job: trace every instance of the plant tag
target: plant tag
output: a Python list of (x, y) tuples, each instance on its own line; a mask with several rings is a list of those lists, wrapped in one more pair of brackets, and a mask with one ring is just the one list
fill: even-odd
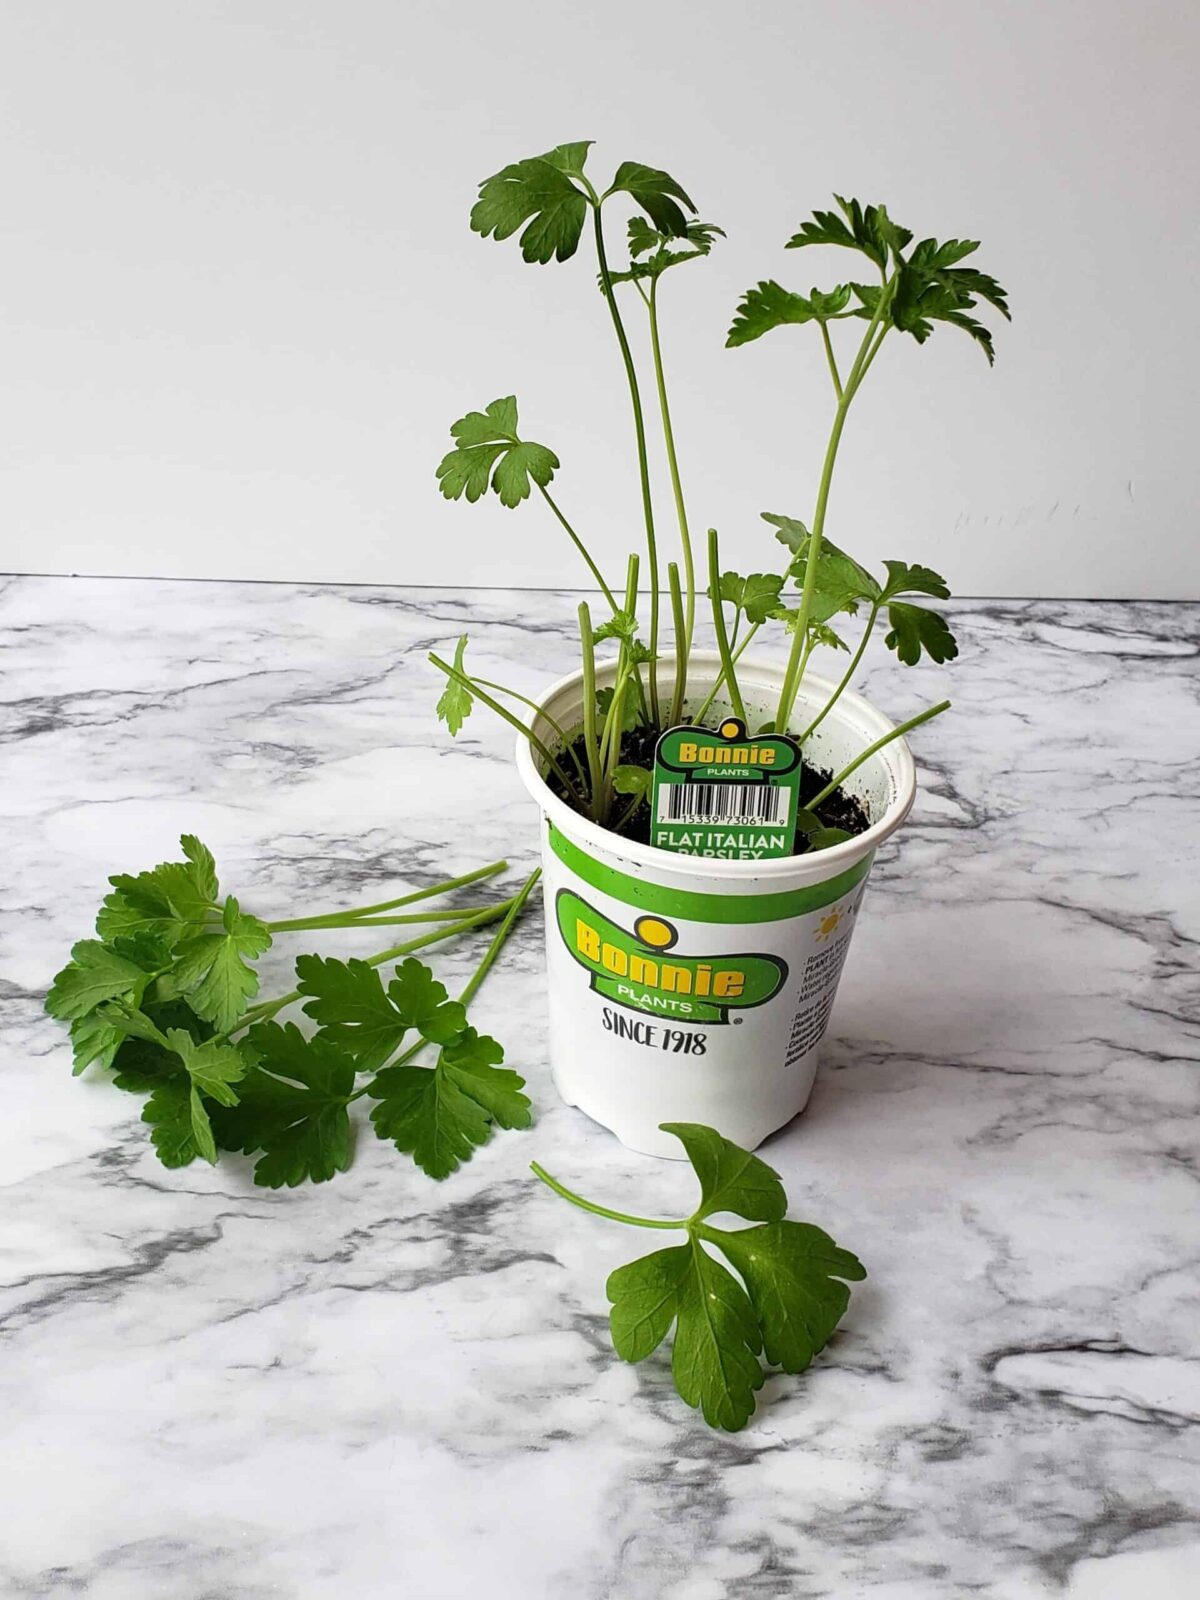
[(660, 848), (687, 855), (743, 860), (773, 859), (793, 854), (798, 811), (802, 760), (799, 745), (787, 735), (748, 736), (743, 721), (730, 716), (714, 730), (682, 725), (663, 732), (656, 746), (651, 795), (651, 843)]

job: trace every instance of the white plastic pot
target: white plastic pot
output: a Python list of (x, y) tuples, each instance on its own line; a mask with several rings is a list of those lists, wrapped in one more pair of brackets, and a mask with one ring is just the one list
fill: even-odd
[[(523, 781), (542, 812), (552, 1071), (559, 1093), (638, 1152), (678, 1158), (679, 1142), (658, 1129), (664, 1121), (695, 1121), (713, 1126), (739, 1144), (752, 1149), (804, 1108), (875, 850), (903, 824), (915, 797), (915, 771), (907, 744), (898, 738), (857, 769), (845, 786), (866, 808), (872, 825), (855, 839), (813, 854), (752, 862), (684, 856), (631, 841), (585, 819), (549, 790), (532, 746), (519, 736), (516, 757)], [(846, 692), (806, 745), (807, 762), (837, 772), (892, 726), (862, 697)], [(782, 669), (743, 658), (737, 672), (750, 726), (772, 717), (782, 682)], [(581, 721), (582, 679), (578, 672), (555, 683), (539, 701), (548, 715), (569, 731)], [(687, 704), (698, 707), (720, 671), (716, 654), (693, 653)], [(801, 729), (829, 697), (833, 684), (805, 675), (792, 724)], [(732, 709), (720, 695), (704, 722), (713, 727)], [(535, 720), (534, 729), (549, 747), (556, 742), (549, 722)], [(611, 684), (616, 664), (597, 668), (598, 686)]]

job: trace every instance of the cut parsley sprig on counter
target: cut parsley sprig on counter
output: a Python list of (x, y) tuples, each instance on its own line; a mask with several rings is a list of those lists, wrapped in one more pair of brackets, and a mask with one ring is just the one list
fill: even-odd
[[(736, 1432), (745, 1426), (755, 1409), (755, 1395), (765, 1379), (761, 1358), (793, 1375), (804, 1371), (827, 1343), (850, 1303), (847, 1282), (864, 1280), (866, 1272), (859, 1260), (814, 1225), (786, 1220), (787, 1200), (779, 1175), (761, 1159), (702, 1124), (665, 1122), (661, 1127), (681, 1140), (701, 1187), (700, 1203), (687, 1219), (650, 1219), (602, 1207), (573, 1193), (534, 1162), (530, 1170), (556, 1193), (586, 1211), (632, 1226), (686, 1232), (686, 1242), (648, 1254), (613, 1271), (607, 1282), (612, 1339), (618, 1354), (627, 1362), (638, 1363), (657, 1349), (674, 1326), (672, 1371), (676, 1389), (688, 1405), (699, 1408), (709, 1425)], [(714, 1227), (709, 1219), (727, 1212), (759, 1225), (736, 1230)]]
[[(244, 911), (235, 896), (222, 896), (212, 853), (193, 835), (182, 836), (183, 859), (134, 876), (117, 875), (97, 917), (97, 938), (78, 942), (47, 994), (46, 1011), (70, 1026), (76, 1075), (94, 1063), (113, 1072), (116, 1087), (146, 1096), (143, 1116), (162, 1164), (179, 1168), (199, 1158), (215, 1163), (219, 1147), (258, 1155), (254, 1182), (267, 1187), (326, 1181), (349, 1165), (354, 1144), (348, 1106), (366, 1095), (377, 1101), (371, 1124), (433, 1178), (445, 1177), (490, 1137), (492, 1126), (525, 1127), (532, 1120), (522, 1078), (501, 1066), (503, 1047), (468, 1025), (467, 1007), (508, 937), (539, 874), (535, 872), (516, 895), (490, 905), (410, 908), (491, 877), (507, 867), (504, 861), (368, 906), (269, 923)], [(280, 934), (432, 922), (434, 929), (361, 960), (299, 956), (295, 991), (255, 1004), (259, 981), (253, 964)], [(454, 1002), (415, 951), (490, 923), (500, 925), (461, 999)], [(319, 1030), (313, 1038), (271, 1019), (300, 1001)], [(413, 1064), (427, 1045), (439, 1049), (433, 1067)], [(386, 985), (379, 969), (399, 962)]]

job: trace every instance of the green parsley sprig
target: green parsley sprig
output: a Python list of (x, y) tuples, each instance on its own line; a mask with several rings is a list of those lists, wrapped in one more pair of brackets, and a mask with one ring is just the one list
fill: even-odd
[[(504, 860), (375, 904), (271, 922), (246, 913), (235, 896), (222, 896), (212, 853), (193, 835), (182, 836), (183, 859), (136, 875), (115, 875), (96, 920), (97, 938), (79, 941), (48, 992), (45, 1010), (69, 1026), (77, 1075), (93, 1064), (111, 1071), (116, 1087), (145, 1097), (143, 1116), (162, 1164), (179, 1168), (199, 1158), (216, 1163), (218, 1148), (256, 1154), (255, 1183), (270, 1188), (326, 1181), (349, 1166), (354, 1145), (349, 1107), (364, 1096), (376, 1101), (370, 1125), (435, 1179), (449, 1175), (489, 1138), (493, 1127), (522, 1128), (532, 1121), (522, 1077), (502, 1065), (504, 1048), (468, 1024), (468, 1006), (507, 940), (539, 875), (535, 871), (516, 894), (492, 904), (431, 907), (424, 903), (494, 877), (506, 867)], [(302, 955), (296, 960), (297, 988), (261, 1002), (255, 962), (280, 934), (430, 923), (433, 929), (361, 960)], [(498, 928), (462, 996), (453, 1001), (415, 951), (497, 922)], [(318, 1027), (314, 1037), (272, 1019), (298, 1002)], [(437, 1049), (432, 1066), (416, 1062), (425, 1049)], [(386, 985), (381, 970), (394, 962), (394, 973)]]
[[(660, 1127), (680, 1139), (700, 1185), (700, 1202), (689, 1217), (677, 1219), (644, 1218), (601, 1206), (572, 1192), (535, 1162), (530, 1170), (553, 1191), (585, 1211), (634, 1227), (685, 1232), (687, 1242), (652, 1252), (613, 1271), (607, 1282), (612, 1340), (619, 1356), (634, 1364), (656, 1351), (673, 1327), (672, 1372), (676, 1390), (688, 1405), (698, 1408), (711, 1426), (736, 1432), (745, 1426), (755, 1409), (755, 1395), (765, 1379), (761, 1358), (792, 1375), (805, 1371), (830, 1338), (850, 1303), (847, 1284), (867, 1277), (861, 1262), (815, 1225), (786, 1220), (787, 1200), (779, 1175), (762, 1160), (703, 1124), (665, 1123)], [(715, 1227), (710, 1218), (726, 1212), (759, 1225), (736, 1230)]]

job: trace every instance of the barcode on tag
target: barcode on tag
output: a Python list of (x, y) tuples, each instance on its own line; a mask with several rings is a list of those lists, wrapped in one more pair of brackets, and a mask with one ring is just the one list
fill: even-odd
[(749, 784), (734, 782), (690, 782), (663, 787), (659, 793), (659, 822), (785, 825), (789, 819), (791, 790), (761, 783)]

